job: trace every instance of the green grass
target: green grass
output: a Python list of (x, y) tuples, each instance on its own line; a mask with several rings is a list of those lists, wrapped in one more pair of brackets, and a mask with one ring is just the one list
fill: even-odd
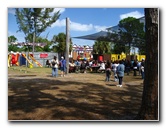
[(14, 66), (9, 68), (8, 69), (9, 72), (13, 70), (17, 72), (17, 71), (21, 72), (25, 72), (26, 71), (28, 73), (38, 73), (42, 74), (49, 73), (51, 72), (51, 68), (39, 67), (35, 67), (31, 68), (18, 66)]

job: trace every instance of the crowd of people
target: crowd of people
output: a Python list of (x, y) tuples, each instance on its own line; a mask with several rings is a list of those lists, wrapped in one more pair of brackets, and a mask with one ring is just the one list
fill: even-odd
[[(132, 60), (131, 61), (127, 60), (120, 60), (112, 61), (112, 62), (108, 60), (107, 61), (103, 61), (91, 60), (90, 61), (86, 60), (73, 60), (69, 61), (69, 73), (87, 73), (88, 69), (91, 73), (92, 71), (99, 72), (104, 72), (106, 75), (105, 81), (110, 81), (111, 72), (113, 75), (114, 81), (118, 81), (119, 84), (116, 86), (122, 87), (122, 83), (125, 72), (128, 75), (130, 75), (131, 70), (133, 70), (133, 76), (141, 75), (142, 79), (144, 79), (144, 73), (145, 61), (143, 58), (142, 61)], [(46, 66), (48, 67), (52, 67), (52, 76), (54, 77), (58, 77), (58, 70), (62, 71), (61, 72), (61, 77), (64, 77), (66, 73), (67, 68), (66, 67), (66, 61), (63, 56), (62, 56), (60, 61), (58, 61), (56, 56), (54, 56), (54, 57), (49, 64), (49, 61), (46, 61)]]

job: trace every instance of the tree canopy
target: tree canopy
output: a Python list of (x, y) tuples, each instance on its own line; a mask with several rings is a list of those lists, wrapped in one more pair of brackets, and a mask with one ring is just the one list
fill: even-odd
[(131, 46), (136, 47), (137, 47), (141, 50), (144, 50), (145, 52), (145, 36), (144, 27), (144, 23), (141, 23), (140, 20), (132, 17), (128, 17), (128, 18), (123, 19), (120, 21), (119, 22), (119, 27), (122, 28), (118, 33), (120, 36), (120, 41), (118, 41), (124, 44), (129, 46), (128, 47), (128, 48), (126, 52), (130, 54)]
[(18, 40), (14, 35), (10, 36), (8, 38), (8, 43), (15, 42)]
[[(52, 41), (53, 44), (56, 44), (53, 46), (53, 50), (56, 52), (61, 53), (61, 55), (64, 55), (66, 50), (66, 34), (64, 33), (59, 33), (58, 35), (54, 35)], [(72, 41), (70, 37), (70, 40), (69, 51), (73, 50), (72, 49)]]
[(33, 38), (36, 42), (36, 37), (39, 37), (42, 32), (43, 32), (54, 23), (58, 20), (60, 16), (60, 12), (54, 12), (54, 8), (17, 8), (15, 9), (16, 15), (16, 19), (18, 26), (19, 30), (17, 31), (22, 31), (25, 35), (25, 41), (33, 42)]
[(103, 54), (108, 53), (112, 52), (111, 51), (111, 47), (110, 42), (106, 41), (102, 41), (98, 40), (100, 41), (95, 41), (95, 44), (93, 46), (93, 53)]

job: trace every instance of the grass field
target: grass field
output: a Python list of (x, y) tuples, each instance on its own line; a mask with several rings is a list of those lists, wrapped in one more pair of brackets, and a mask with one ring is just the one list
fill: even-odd
[(104, 120), (108, 121), (133, 120), (139, 110), (141, 104), (141, 100), (143, 87), (143, 81), (140, 76), (133, 76), (132, 73), (128, 76), (124, 75), (123, 86), (122, 88), (115, 86), (119, 83), (113, 81), (113, 75), (110, 82), (105, 82), (105, 73), (69, 73), (64, 77), (60, 77), (60, 70), (59, 73), (59, 78), (51, 77), (51, 68), (36, 68), (16, 67), (12, 67), (8, 69), (8, 120), (49, 120), (53, 121), (76, 120), (82, 121), (91, 120)]

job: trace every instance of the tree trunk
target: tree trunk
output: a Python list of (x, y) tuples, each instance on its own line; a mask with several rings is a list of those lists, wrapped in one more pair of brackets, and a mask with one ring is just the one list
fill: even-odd
[(145, 70), (145, 76), (143, 92), (142, 100), (142, 104), (140, 110), (136, 119), (141, 120), (159, 120), (159, 112), (158, 110), (159, 106), (158, 100), (159, 102), (158, 90), (159, 92), (158, 85), (158, 62), (158, 46), (159, 42), (158, 35), (158, 8), (145, 8), (145, 17), (146, 23), (145, 21), (146, 31), (146, 51)]

